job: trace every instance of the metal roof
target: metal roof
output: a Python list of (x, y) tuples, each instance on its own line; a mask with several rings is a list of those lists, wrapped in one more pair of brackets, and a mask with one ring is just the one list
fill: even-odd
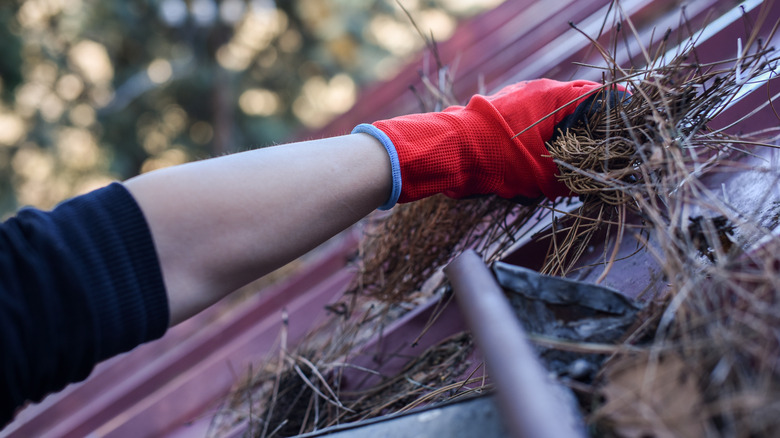
[[(305, 269), (284, 282), (250, 298), (245, 304), (227, 312), (220, 304), (170, 330), (165, 337), (98, 365), (90, 378), (25, 409), (0, 435), (15, 437), (40, 436), (203, 436), (214, 408), (249, 367), (274, 350), (284, 308), (288, 316), (289, 342), (299, 339), (323, 313), (322, 308), (341, 293), (354, 274), (345, 267), (349, 255), (356, 247), (356, 232), (350, 232), (336, 238)], [(569, 26), (569, 20), (590, 35), (596, 35), (609, 6), (610, 0), (522, 0), (505, 2), (492, 11), (465, 21), (451, 39), (439, 45), (444, 62), (457, 62), (455, 90), (460, 97), (472, 95), (482, 83), (487, 91), (517, 80), (539, 77), (599, 79), (596, 71), (578, 68), (571, 61), (594, 61), (587, 39)], [(416, 98), (408, 90), (410, 85), (420, 86), (419, 71), (423, 55), (391, 80), (363, 90), (355, 107), (319, 132), (301, 134), (308, 137), (342, 134), (357, 124), (418, 110)], [(699, 43), (699, 53), (706, 58), (721, 59), (736, 51), (736, 38), (745, 32), (741, 9), (735, 1), (695, 0), (686, 3), (686, 15), (692, 28), (699, 29), (708, 21), (711, 29)], [(433, 310), (434, 302), (413, 311), (384, 333), (382, 348), (404, 349), (410, 355), (465, 327), (457, 308), (451, 305), (437, 327), (416, 348), (408, 345), (409, 333), (416, 335)], [(648, 39), (654, 28), (680, 27), (680, 2), (671, 0), (625, 0), (620, 3), (643, 37)], [(606, 284), (629, 294), (650, 287), (661, 287), (658, 267), (648, 254), (631, 258), (606, 279)], [(722, 176), (723, 190), (747, 203), (756, 202), (761, 191), (777, 190), (773, 182), (755, 175), (748, 181)], [(537, 268), (547, 243), (523, 241), (508, 262)], [(758, 90), (739, 101), (732, 113), (723, 114), (721, 124), (766, 100), (766, 90)], [(749, 131), (778, 124), (773, 114), (768, 109), (732, 129)], [(753, 14), (761, 1), (747, 1), (741, 7)], [(773, 4), (769, 22), (780, 18), (780, 6)], [(778, 161), (778, 152), (766, 151), (773, 163)], [(743, 192), (746, 184), (758, 189), (750, 193)], [(388, 370), (403, 364), (387, 363)], [(628, 255), (633, 248), (620, 248)], [(593, 280), (587, 275), (580, 280)]]

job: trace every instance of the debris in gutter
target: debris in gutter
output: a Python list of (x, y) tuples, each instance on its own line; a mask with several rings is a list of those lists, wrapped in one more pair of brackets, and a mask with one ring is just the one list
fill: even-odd
[(703, 413), (703, 396), (698, 386), (698, 373), (683, 361), (677, 353), (644, 351), (640, 353), (631, 353), (618, 356), (612, 361), (603, 378), (605, 382), (600, 391), (604, 401), (594, 420), (604, 428), (606, 424), (617, 436), (629, 438), (641, 438), (651, 436), (657, 438), (696, 437), (708, 436)]
[(717, 254), (726, 254), (736, 248), (733, 241), (735, 226), (728, 218), (722, 215), (719, 215), (711, 218), (706, 218), (702, 216), (690, 217), (686, 235), (678, 237), (681, 239), (689, 239), (692, 246), (698, 250), (699, 254), (708, 258), (711, 262), (715, 262)]
[[(629, 329), (635, 326), (641, 305), (627, 298), (619, 292), (609, 288), (562, 278), (543, 275), (529, 269), (500, 262), (494, 262), (492, 270), (498, 282), (505, 291), (516, 315), (530, 334), (536, 334), (557, 340), (578, 343), (593, 343), (615, 345), (625, 338)], [(607, 356), (603, 354), (586, 354), (538, 346), (538, 352), (547, 369), (559, 376), (587, 382), (591, 382)]]

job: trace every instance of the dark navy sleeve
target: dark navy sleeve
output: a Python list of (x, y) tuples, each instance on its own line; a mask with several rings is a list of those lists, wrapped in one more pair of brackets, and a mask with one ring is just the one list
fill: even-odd
[(138, 205), (123, 185), (117, 183), (65, 202), (49, 212), (32, 209), (23, 210), (0, 226), (0, 428), (11, 420), (15, 410), (29, 400), (38, 401), (51, 392), (60, 390), (67, 384), (85, 379), (98, 362), (163, 335), (169, 323), (168, 303), (158, 259), (147, 223)]

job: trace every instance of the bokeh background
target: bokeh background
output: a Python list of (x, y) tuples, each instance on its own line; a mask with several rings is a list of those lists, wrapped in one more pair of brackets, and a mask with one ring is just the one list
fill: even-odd
[(406, 11), (422, 31), (441, 41), (450, 37), (459, 20), (491, 8), (503, 0), (401, 0), (358, 0), (4, 0), (0, 4), (0, 215), (5, 218), (22, 206), (49, 208), (71, 196), (154, 169), (231, 152), (281, 143), (325, 124), (354, 105), (362, 85), (390, 78), (424, 46)]

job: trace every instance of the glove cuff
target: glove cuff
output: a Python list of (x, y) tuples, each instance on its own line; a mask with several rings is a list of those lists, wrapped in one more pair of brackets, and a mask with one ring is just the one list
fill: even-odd
[(378, 128), (370, 124), (360, 124), (352, 130), (351, 134), (364, 133), (370, 135), (377, 139), (382, 145), (389, 155), (391, 166), (392, 184), (392, 188), (390, 196), (386, 202), (377, 209), (382, 210), (389, 210), (397, 203), (401, 193), (402, 183), (400, 165), (397, 151), (391, 139), (382, 131)]

